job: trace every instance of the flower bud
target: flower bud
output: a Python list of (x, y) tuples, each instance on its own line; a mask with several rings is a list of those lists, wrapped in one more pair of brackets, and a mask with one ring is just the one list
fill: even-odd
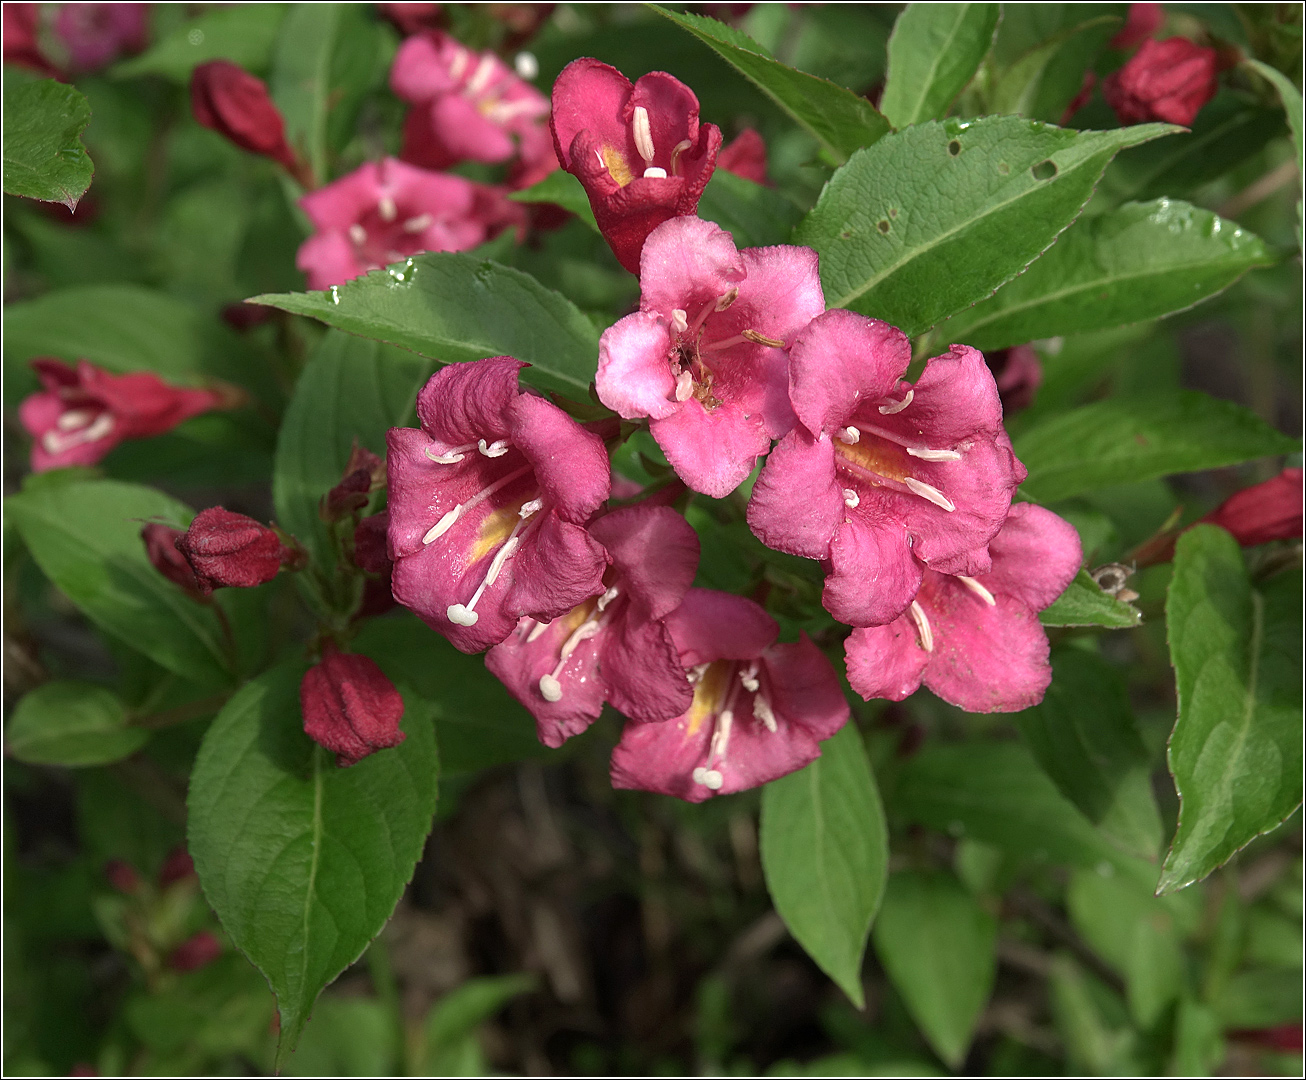
[(224, 949), (219, 939), (208, 930), (201, 930), (174, 949), (167, 959), (168, 966), (174, 970), (181, 972), (193, 971), (203, 967), (219, 957)]
[(184, 846), (179, 845), (170, 852), (166, 858), (158, 876), (158, 884), (164, 888), (195, 874), (193, 860)]
[(1200, 47), (1184, 38), (1174, 37), (1162, 41), (1146, 40), (1136, 54), (1118, 71), (1107, 77), (1103, 87), (1105, 98), (1124, 125), (1151, 121), (1163, 121), (1186, 126), (1190, 125), (1200, 110), (1215, 94), (1217, 87), (1218, 56), (1215, 49)]
[(763, 138), (754, 128), (745, 128), (732, 142), (722, 148), (717, 159), (717, 167), (758, 184), (767, 185), (767, 148)]
[(195, 572), (201, 591), (206, 594), (221, 586), (252, 587), (272, 581), (283, 563), (293, 562), (294, 553), (283, 544), (276, 531), (246, 516), (219, 507), (211, 507), (197, 515), (184, 535), (176, 539), (176, 544)]
[(371, 492), (386, 485), (385, 460), (360, 445), (355, 441), (342, 480), (327, 493), (321, 508), (321, 515), (325, 521), (336, 521), (365, 507)]
[(176, 546), (177, 539), (185, 535), (184, 531), (159, 523), (149, 523), (142, 528), (141, 535), (149, 560), (157, 570), (194, 599), (204, 601), (206, 594), (189, 562)]
[(134, 867), (122, 860), (113, 859), (105, 863), (104, 870), (105, 876), (111, 886), (118, 891), (126, 895), (133, 895), (141, 888), (142, 880)]
[(1288, 468), (1272, 479), (1237, 492), (1209, 514), (1202, 518), (1202, 522), (1218, 525), (1231, 532), (1240, 545), (1249, 547), (1275, 540), (1301, 537), (1303, 532), (1303, 469)]
[(1140, 44), (1149, 38), (1160, 28), (1165, 18), (1163, 5), (1156, 3), (1135, 3), (1130, 4), (1125, 24), (1109, 41), (1110, 48), (1126, 50)]
[(214, 60), (197, 66), (192, 75), (190, 89), (193, 115), (200, 124), (214, 130), (244, 150), (271, 158), (294, 174), (298, 163), (286, 140), (282, 116), (271, 100), (264, 82), (227, 60)]
[(378, 666), (368, 657), (356, 654), (341, 654), (329, 643), (320, 663), (308, 670), (301, 683), (300, 697), (305, 733), (320, 745), (336, 754), (338, 766), (350, 766), (378, 750), (399, 745), (406, 736), (398, 727), (404, 711), (403, 698)]
[(986, 362), (994, 377), (1004, 412), (1008, 414), (1029, 407), (1033, 402), (1035, 394), (1043, 379), (1042, 366), (1037, 352), (1032, 346), (1022, 345), (983, 354)]

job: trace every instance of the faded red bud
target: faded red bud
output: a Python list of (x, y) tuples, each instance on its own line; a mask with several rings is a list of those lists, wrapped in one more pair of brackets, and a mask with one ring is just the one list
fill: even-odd
[(194, 971), (207, 965), (220, 956), (224, 949), (219, 939), (208, 930), (201, 930), (174, 949), (167, 959), (168, 966), (177, 971), (184, 972)]
[(320, 663), (308, 670), (301, 683), (300, 697), (305, 733), (320, 745), (336, 754), (338, 766), (350, 766), (377, 750), (397, 746), (406, 735), (398, 728), (404, 709), (403, 698), (378, 666), (368, 657), (356, 654), (342, 654), (329, 644)]
[(282, 564), (293, 562), (294, 553), (284, 545), (276, 531), (247, 516), (229, 511), (220, 506), (204, 510), (196, 516), (187, 532), (176, 540), (177, 547), (187, 559), (195, 573), (202, 591), (207, 593), (221, 586), (251, 587), (273, 580)]
[(1303, 469), (1288, 468), (1272, 479), (1237, 492), (1209, 514), (1202, 518), (1202, 522), (1218, 525), (1232, 533), (1240, 545), (1249, 547), (1275, 540), (1301, 537), (1303, 532)]
[(263, 82), (237, 65), (225, 60), (214, 60), (198, 65), (193, 71), (190, 88), (193, 115), (200, 124), (216, 131), (242, 149), (271, 158), (293, 173), (297, 170), (297, 161), (286, 141), (282, 116), (272, 101)]
[(328, 521), (337, 520), (366, 506), (371, 492), (385, 486), (386, 480), (385, 463), (383, 459), (360, 445), (355, 440), (350, 457), (346, 465), (342, 481), (329, 491), (322, 504), (322, 517)]
[(126, 895), (135, 895), (142, 885), (142, 880), (134, 867), (124, 861), (115, 859), (107, 861), (104, 867), (105, 876), (111, 886), (118, 891)]
[(178, 846), (169, 853), (158, 875), (158, 882), (161, 887), (165, 887), (195, 874), (193, 860), (184, 846)]
[(160, 573), (193, 598), (201, 601), (206, 600), (206, 591), (197, 578), (190, 564), (175, 544), (186, 532), (160, 523), (149, 523), (142, 528), (141, 535), (149, 560)]
[(1186, 126), (1190, 125), (1200, 110), (1215, 94), (1217, 87), (1218, 56), (1215, 49), (1200, 47), (1184, 38), (1174, 37), (1162, 41), (1146, 40), (1138, 52), (1119, 70), (1106, 78), (1103, 87), (1105, 98), (1124, 125), (1162, 121)]

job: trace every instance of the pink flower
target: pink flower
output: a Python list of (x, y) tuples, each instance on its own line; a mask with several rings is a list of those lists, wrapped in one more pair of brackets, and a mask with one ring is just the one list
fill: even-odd
[(722, 169), (758, 184), (767, 184), (767, 147), (762, 137), (754, 128), (745, 128), (735, 139), (721, 150), (716, 165)]
[(299, 247), (297, 266), (308, 275), (310, 289), (325, 289), (421, 251), (460, 251), (476, 246), (486, 238), (486, 225), (474, 215), (479, 186), (459, 176), (429, 172), (388, 157), (377, 163), (370, 162), (337, 181), (304, 196), (299, 203), (319, 230)]
[(1033, 403), (1036, 391), (1043, 381), (1042, 365), (1037, 351), (1031, 345), (1021, 345), (984, 354), (986, 363), (994, 376), (1004, 413), (1011, 413), (1028, 407)]
[(68, 49), (72, 68), (82, 71), (93, 71), (105, 66), (122, 55), (141, 51), (148, 42), (147, 22), (150, 5), (143, 3), (66, 3), (61, 6), (54, 22), (54, 31)]
[(190, 91), (192, 113), (198, 123), (217, 132), (244, 150), (271, 158), (297, 177), (301, 171), (298, 162), (286, 141), (283, 118), (269, 96), (266, 84), (234, 63), (223, 60), (214, 60), (197, 66), (192, 73)]
[(42, 53), (38, 40), (38, 29), (41, 5), (34, 3), (4, 3), (1, 9), (3, 24), (3, 62), (27, 68), (48, 77), (60, 77), (60, 72)]
[(509, 356), (452, 365), (436, 373), (417, 397), (420, 429), (392, 428), (388, 434), (389, 548), (394, 561), (393, 595), (464, 652), (476, 652), (503, 641), (524, 615), (544, 621), (563, 616), (586, 598), (601, 592), (607, 556), (583, 526), (607, 498), (611, 473), (603, 442), (550, 402), (518, 389), (517, 372), (525, 365)]
[(1013, 490), (1025, 475), (1004, 431), (997, 387), (979, 351), (953, 345), (947, 354), (931, 359), (914, 386), (901, 380), (911, 358), (909, 341), (897, 328), (844, 310), (830, 310), (813, 321), (796, 339), (790, 354), (790, 397), (800, 424), (774, 448), (755, 486), (748, 510), (749, 527), (769, 547), (831, 564), (822, 601), (835, 618), (858, 627), (889, 622), (906, 610), (921, 585), (923, 567), (971, 575), (989, 570), (988, 544), (1006, 518)]
[(1123, 67), (1106, 78), (1103, 87), (1105, 98), (1124, 125), (1154, 121), (1162, 121), (1185, 126), (1191, 125), (1201, 108), (1215, 95), (1217, 88), (1218, 55), (1216, 49), (1200, 47), (1185, 38), (1175, 37), (1159, 42), (1149, 39)]
[(651, 417), (650, 431), (689, 488), (722, 499), (749, 475), (758, 456), (795, 423), (787, 396), (786, 346), (824, 307), (815, 252), (806, 247), (782, 246), (737, 250), (730, 235), (711, 222), (682, 216), (663, 223), (651, 233), (643, 251), (640, 310), (618, 321), (601, 336), (596, 388), (602, 402), (627, 419)]
[(1046, 509), (1030, 503), (1014, 504), (1006, 523), (990, 543), (991, 570), (972, 576), (951, 576), (926, 569), (921, 587), (906, 613), (887, 625), (856, 629), (846, 642), (848, 680), (861, 696), (904, 700), (923, 682), (937, 697), (970, 712), (1013, 712), (1039, 703), (1051, 679), (1048, 641), (1037, 615), (1063, 592), (1078, 571), (1082, 556), (1078, 535), (1073, 527)]
[(713, 124), (699, 124), (699, 101), (689, 88), (666, 72), (649, 72), (633, 85), (616, 69), (589, 57), (569, 63), (554, 84), (551, 126), (558, 160), (585, 187), (599, 227), (620, 263), (634, 274), (641, 271), (640, 253), (646, 239), (655, 228), (672, 217), (695, 214), (703, 190), (711, 176), (721, 144), (721, 131)]
[(34, 439), (30, 466), (37, 472), (59, 467), (95, 465), (123, 440), (149, 437), (165, 433), (191, 417), (216, 408), (232, 407), (239, 400), (235, 391), (190, 389), (169, 384), (148, 371), (114, 375), (81, 359), (76, 368), (54, 358), (38, 358), (30, 361), (44, 389), (28, 397), (19, 407), (20, 422)]
[(398, 728), (405, 708), (402, 696), (373, 660), (363, 655), (339, 653), (334, 645), (328, 644), (319, 663), (306, 672), (301, 683), (300, 698), (305, 733), (317, 743), (337, 755), (337, 764), (343, 767), (352, 765), (378, 750), (397, 746), (405, 740), (405, 734)]
[(206, 595), (217, 587), (254, 587), (273, 580), (282, 565), (295, 565), (300, 554), (284, 545), (278, 532), (247, 516), (217, 506), (201, 511), (193, 520), (187, 532), (176, 540), (176, 545), (194, 570), (201, 591)]
[(658, 721), (676, 716), (689, 707), (692, 693), (664, 618), (680, 604), (696, 573), (700, 545), (695, 531), (679, 514), (667, 507), (641, 505), (608, 513), (589, 526), (590, 536), (605, 548), (611, 563), (604, 576), (602, 595), (591, 597), (551, 623), (523, 618), (514, 632), (487, 653), (486, 665), (536, 718), (540, 740), (552, 748), (586, 729), (599, 715), (605, 700), (634, 720)]
[(1163, 5), (1158, 3), (1132, 3), (1129, 7), (1125, 24), (1109, 41), (1110, 48), (1125, 50), (1141, 43), (1149, 38), (1160, 28), (1165, 18)]
[(141, 533), (148, 558), (157, 571), (197, 601), (206, 602), (207, 593), (198, 580), (189, 562), (176, 545), (176, 541), (185, 535), (184, 531), (159, 523), (151, 523), (144, 526)]
[(694, 802), (755, 787), (801, 768), (820, 755), (818, 743), (836, 733), (851, 715), (832, 664), (804, 634), (797, 643), (775, 644), (779, 628), (758, 604), (745, 598), (712, 590), (692, 589), (666, 621), (694, 687), (692, 703), (684, 714), (661, 723), (628, 723), (611, 759), (613, 787), (650, 790)]
[(406, 39), (396, 55), (389, 80), (396, 96), (415, 105), (406, 122), (404, 158), (432, 168), (444, 168), (465, 159), (491, 163), (504, 162), (517, 152), (514, 139), (541, 125), (549, 110), (549, 103), (539, 91), (521, 79), (491, 51), (477, 54), (440, 30)]

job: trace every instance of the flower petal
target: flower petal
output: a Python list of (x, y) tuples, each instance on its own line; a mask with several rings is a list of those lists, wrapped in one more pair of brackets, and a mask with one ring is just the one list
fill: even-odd
[(565, 520), (580, 523), (588, 520), (608, 497), (610, 489), (610, 464), (602, 439), (581, 427), (578, 422), (550, 402), (530, 394), (519, 394), (510, 403), (507, 410), (511, 422), (510, 439), (533, 467), (536, 479), (548, 505)]
[(642, 618), (629, 609), (625, 616), (617, 621), (601, 642), (601, 671), (609, 703), (633, 720), (644, 722), (666, 721), (683, 714), (691, 705), (693, 693), (671, 636), (662, 621)]
[(681, 407), (675, 399), (675, 380), (671, 373), (670, 358), (671, 344), (666, 322), (659, 316), (643, 310), (624, 317), (603, 332), (600, 338), (596, 388), (601, 401), (627, 420), (648, 417), (656, 419), (671, 415)]
[(912, 555), (904, 527), (898, 522), (863, 505), (850, 513), (831, 544), (830, 555), (834, 570), (826, 578), (822, 603), (835, 618), (852, 626), (872, 626), (890, 622), (904, 612), (918, 592), (922, 577), (922, 567)]
[(699, 561), (700, 543), (696, 532), (681, 515), (668, 507), (638, 505), (606, 514), (590, 525), (590, 533), (607, 551), (619, 579), (619, 585), (646, 618), (661, 619), (680, 605), (693, 582)]
[(993, 593), (1011, 596), (1035, 612), (1039, 612), (1060, 596), (1079, 570), (1082, 562), (1082, 551), (1079, 535), (1073, 526), (1049, 510), (1032, 503), (1016, 503), (1001, 530), (990, 543), (989, 550), (992, 560), (992, 572), (981, 576), (981, 582)]
[(918, 689), (930, 655), (920, 646), (917, 628), (905, 615), (888, 624), (855, 629), (845, 643), (848, 680), (853, 689), (866, 700), (877, 698), (899, 701), (904, 700)]
[(737, 405), (727, 401), (708, 411), (697, 400), (690, 398), (672, 415), (651, 421), (650, 431), (678, 475), (691, 489), (718, 499), (725, 497), (748, 478), (759, 456), (766, 453), (772, 444), (759, 416), (746, 416)]
[(519, 395), (518, 373), (525, 364), (511, 357), (501, 356), (475, 362), (450, 364), (434, 374), (417, 397), (417, 413), (423, 429), (430, 437), (447, 448), (477, 443), (481, 439), (492, 441), (508, 437), (511, 431), (510, 407)]
[(691, 588), (680, 606), (666, 618), (666, 624), (679, 651), (682, 662), (687, 668), (717, 660), (743, 660), (757, 658), (778, 637), (779, 627), (760, 605), (747, 598), (715, 590)]
[(770, 453), (753, 488), (747, 511), (748, 524), (756, 536), (767, 546), (790, 554), (821, 560), (829, 558), (830, 542), (844, 519), (843, 493), (836, 479), (831, 440), (826, 435), (815, 441), (802, 429), (795, 429), (783, 438)]
[(680, 216), (664, 222), (647, 235), (640, 261), (641, 310), (659, 314), (669, 320), (674, 309), (684, 310), (692, 321), (703, 306), (714, 303), (734, 286), (744, 281), (746, 273), (744, 259), (735, 246), (732, 236), (714, 223), (694, 217)]

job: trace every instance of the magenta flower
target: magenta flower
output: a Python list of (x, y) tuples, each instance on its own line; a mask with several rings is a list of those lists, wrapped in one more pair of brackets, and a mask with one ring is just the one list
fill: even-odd
[(722, 140), (720, 130), (713, 124), (699, 124), (699, 103), (691, 89), (665, 72), (649, 72), (632, 85), (618, 70), (589, 57), (569, 63), (553, 86), (551, 125), (557, 158), (584, 185), (599, 227), (620, 263), (634, 274), (641, 271), (640, 249), (652, 231), (670, 218), (695, 214), (700, 197), (713, 172)]
[(544, 621), (563, 616), (584, 600), (603, 591), (602, 578), (608, 562), (603, 549), (582, 527), (609, 496), (610, 469), (603, 442), (550, 402), (518, 389), (517, 372), (525, 365), (509, 356), (452, 365), (434, 374), (417, 398), (420, 429), (392, 428), (388, 434), (389, 547), (393, 560), (393, 595), (464, 652), (476, 652), (503, 641), (524, 615)]
[(640, 310), (618, 321), (601, 336), (596, 388), (602, 402), (627, 419), (651, 417), (650, 430), (680, 477), (693, 489), (718, 499), (743, 482), (772, 441), (793, 427), (794, 416), (787, 397), (786, 345), (824, 308), (815, 252), (806, 247), (778, 246), (737, 251), (730, 235), (711, 222), (682, 216), (666, 222), (651, 233), (643, 251)]
[(763, 138), (754, 128), (745, 128), (739, 135), (721, 150), (717, 160), (717, 167), (760, 185), (767, 185), (767, 148)]
[(831, 564), (822, 602), (837, 619), (858, 627), (890, 622), (907, 608), (919, 589), (925, 565), (944, 572), (974, 575), (989, 570), (986, 546), (1005, 521), (1013, 490), (1025, 475), (1002, 426), (1002, 411), (994, 380), (978, 351), (961, 345), (930, 361), (914, 386), (901, 380), (911, 358), (908, 340), (898, 328), (842, 310), (831, 310), (813, 321), (798, 337), (790, 353), (790, 398), (800, 424), (774, 448), (755, 486), (747, 512), (751, 529), (769, 547)]
[(492, 52), (475, 53), (441, 30), (408, 38), (398, 50), (390, 74), (391, 87), (397, 96), (415, 106), (405, 124), (405, 158), (431, 168), (444, 168), (463, 160), (497, 163), (505, 161), (516, 153), (516, 141), (532, 128), (541, 126), (549, 111), (548, 101), (538, 90), (520, 78)]
[(149, 437), (165, 433), (191, 417), (213, 409), (233, 406), (239, 400), (233, 389), (195, 389), (170, 385), (148, 371), (114, 375), (82, 359), (75, 368), (55, 358), (38, 358), (30, 361), (44, 389), (24, 400), (19, 409), (20, 422), (34, 439), (30, 465), (36, 473), (58, 467), (95, 465), (123, 440)]
[(426, 171), (388, 157), (379, 163), (369, 162), (348, 175), (301, 198), (299, 203), (318, 230), (299, 247), (296, 264), (307, 275), (310, 289), (325, 289), (421, 251), (460, 251), (476, 246), (486, 238), (486, 226), (476, 213), (478, 186), (461, 177)]
[(1039, 703), (1051, 679), (1048, 641), (1037, 615), (1063, 592), (1080, 568), (1082, 556), (1077, 530), (1050, 511), (1029, 502), (1013, 505), (1006, 523), (990, 543), (991, 570), (972, 576), (951, 576), (926, 569), (920, 589), (906, 613), (887, 625), (856, 629), (846, 642), (848, 680), (861, 696), (903, 700), (923, 683), (941, 699), (970, 712), (1013, 712)]
[(664, 618), (681, 604), (698, 568), (699, 537), (685, 519), (669, 507), (640, 505), (608, 513), (589, 526), (590, 536), (605, 548), (611, 563), (603, 577), (603, 592), (548, 623), (522, 618), (515, 631), (487, 654), (486, 665), (536, 718), (540, 741), (553, 748), (586, 729), (598, 716), (605, 700), (632, 719), (660, 722), (687, 710), (693, 696)]
[(140, 52), (148, 42), (148, 22), (150, 5), (143, 3), (67, 3), (60, 6), (54, 21), (54, 32), (67, 48), (73, 69), (84, 71), (98, 70), (124, 54)]

